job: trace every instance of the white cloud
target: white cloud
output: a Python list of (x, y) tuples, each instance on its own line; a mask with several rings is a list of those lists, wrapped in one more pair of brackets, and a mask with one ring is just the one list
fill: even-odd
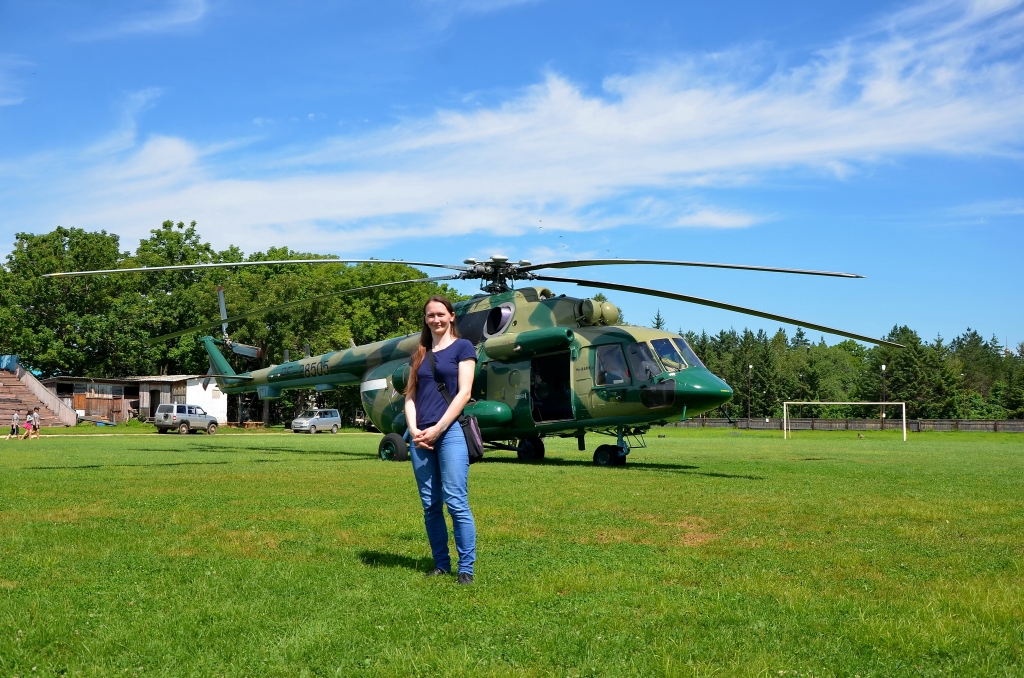
[(138, 12), (124, 19), (112, 26), (88, 33), (82, 37), (87, 40), (103, 39), (132, 34), (145, 33), (155, 33), (178, 29), (198, 22), (207, 14), (208, 6), (205, 0), (168, 0), (163, 6), (154, 11)]
[(119, 106), (119, 124), (117, 128), (105, 137), (86, 149), (86, 156), (102, 156), (134, 148), (137, 142), (137, 122), (142, 113), (154, 106), (156, 101), (163, 93), (161, 88), (152, 87), (128, 93)]
[(738, 212), (732, 212), (710, 209), (703, 209), (683, 216), (676, 220), (676, 224), (682, 226), (724, 228), (740, 228), (750, 226), (762, 220), (754, 215)]
[[(585, 231), (635, 225), (743, 228), (766, 218), (724, 205), (713, 205), (701, 192), (707, 187), (726, 187), (793, 170), (843, 178), (862, 165), (911, 154), (1020, 155), (1024, 134), (1019, 95), (1024, 88), (1024, 16), (1019, 2), (943, 2), (918, 6), (887, 18), (871, 31), (846, 39), (803, 63), (754, 76), (764, 51), (680, 57), (649, 71), (606, 78), (603, 94), (593, 96), (555, 72), (499, 106), (446, 111), (371, 134), (337, 137), (267, 155), (215, 153), (186, 140), (159, 137), (70, 177), (57, 217), (74, 216), (78, 225), (111, 228), (126, 235), (171, 215), (186, 215), (203, 223), (217, 245), (240, 241), (253, 248), (285, 240), (294, 246), (355, 252), (399, 239), (485, 232), (500, 236), (533, 233), (542, 220), (546, 231)], [(135, 125), (125, 125), (120, 138), (134, 143)]]
[(21, 84), (13, 73), (18, 69), (30, 64), (16, 55), (9, 54), (0, 54), (0, 107), (18, 105), (24, 101)]
[(1024, 200), (1017, 198), (1010, 199), (980, 202), (965, 205), (949, 210), (948, 214), (953, 217), (966, 217), (978, 219), (983, 219), (1005, 217), (1014, 217), (1024, 215)]
[(518, 5), (535, 4), (544, 0), (424, 0), (427, 7), (439, 7), (450, 11), (470, 13), (483, 13), (495, 11)]

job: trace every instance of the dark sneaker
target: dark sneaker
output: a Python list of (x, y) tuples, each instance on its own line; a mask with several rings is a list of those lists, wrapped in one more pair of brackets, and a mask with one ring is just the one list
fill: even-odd
[(432, 570), (425, 574), (425, 577), (432, 577), (446, 575), (450, 575), (452, 572), (436, 567), (432, 569)]
[(469, 585), (473, 584), (474, 579), (472, 574), (466, 573), (459, 573), (457, 581), (459, 585)]

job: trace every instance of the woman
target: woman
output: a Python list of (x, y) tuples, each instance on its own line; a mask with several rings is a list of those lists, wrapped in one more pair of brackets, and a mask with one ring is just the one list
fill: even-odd
[[(457, 420), (470, 397), (475, 372), (476, 352), (471, 342), (458, 337), (453, 307), (445, 297), (432, 296), (424, 306), (424, 321), (419, 345), (411, 360), (409, 382), (406, 389), (405, 412), (412, 443), (411, 459), (424, 511), (425, 527), (436, 565), (427, 577), (451, 573), (447, 526), (443, 513), (443, 505), (447, 505), (452, 521), (458, 559), (458, 584), (472, 584), (476, 551), (476, 536), (474, 520), (468, 502), (468, 451), (463, 431)], [(452, 400), (449, 404), (438, 389), (431, 363), (430, 354), (440, 380), (444, 381)]]

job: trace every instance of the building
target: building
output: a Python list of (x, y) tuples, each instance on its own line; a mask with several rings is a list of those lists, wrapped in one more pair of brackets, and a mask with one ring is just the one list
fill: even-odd
[(185, 403), (199, 405), (222, 424), (227, 422), (227, 397), (212, 380), (206, 390), (202, 388), (203, 375), (160, 375), (114, 379), (71, 377), (56, 377), (42, 380), (42, 384), (65, 404), (72, 408), (82, 417), (120, 423), (134, 417), (151, 419), (157, 405), (167, 403)]

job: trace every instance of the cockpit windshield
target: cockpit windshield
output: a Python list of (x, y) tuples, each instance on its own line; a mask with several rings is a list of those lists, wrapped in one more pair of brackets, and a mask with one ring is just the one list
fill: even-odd
[(676, 345), (687, 363), (692, 366), (706, 367), (693, 351), (684, 339), (680, 338), (676, 338), (672, 340)]
[(667, 339), (653, 339), (651, 343), (665, 368), (669, 372), (676, 372), (686, 369), (687, 364), (681, 356), (679, 352), (671, 340)]

